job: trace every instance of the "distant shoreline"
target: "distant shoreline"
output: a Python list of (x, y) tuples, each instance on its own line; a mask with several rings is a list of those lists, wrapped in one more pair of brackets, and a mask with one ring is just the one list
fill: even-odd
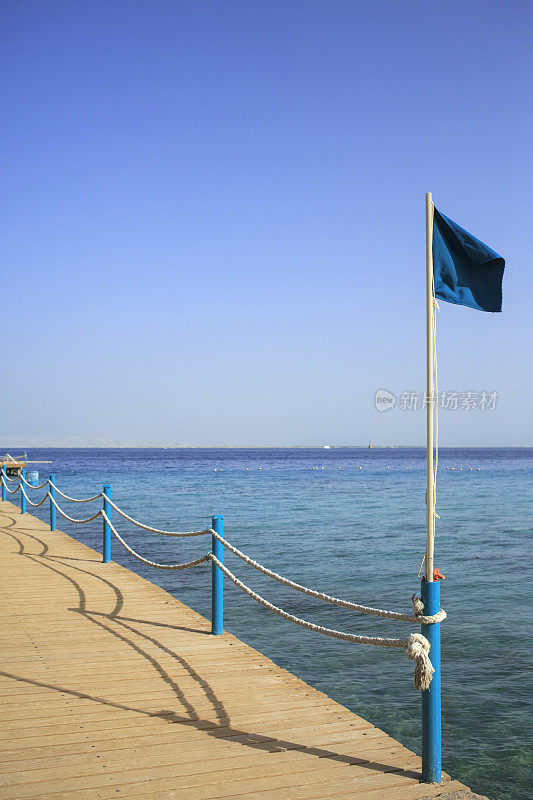
[[(229, 445), (221, 446), (211, 445), (207, 446), (195, 445), (95, 445), (9, 445), (5, 447), (0, 443), (0, 451), (7, 450), (19, 451), (40, 450), (205, 450), (318, 450), (322, 451), (326, 449), (321, 445)], [(411, 449), (426, 450), (425, 445), (373, 445), (371, 449), (366, 445), (330, 445), (326, 450), (331, 451), (344, 450), (402, 450)], [(533, 445), (451, 445), (449, 446), (440, 446), (438, 451), (453, 450), (472, 450), (533, 449)]]

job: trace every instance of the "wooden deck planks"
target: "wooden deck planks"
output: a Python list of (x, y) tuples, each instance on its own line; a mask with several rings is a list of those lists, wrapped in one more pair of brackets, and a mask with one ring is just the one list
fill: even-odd
[(115, 563), (103, 564), (98, 554), (60, 531), (51, 533), (43, 523), (8, 502), (0, 503), (0, 528), (2, 649), (0, 655), (0, 705), (1, 723), (0, 800), (112, 798), (210, 800), (311, 800), (366, 797), (370, 800), (409, 800), (440, 795), (464, 786), (451, 781), (439, 787), (419, 784), (420, 759), (395, 740), (227, 633), (212, 638), (209, 622), (154, 585)]

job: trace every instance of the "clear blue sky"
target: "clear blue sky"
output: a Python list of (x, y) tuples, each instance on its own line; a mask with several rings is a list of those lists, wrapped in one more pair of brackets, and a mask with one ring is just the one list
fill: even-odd
[(2, 4), (2, 271), (1, 286), (3, 329), (0, 442), (27, 444), (122, 442), (212, 445), (251, 444), (423, 444), (425, 432), (423, 412), (374, 411), (374, 390), (411, 391), (424, 389), (424, 193), (432, 190), (437, 207), (507, 257), (503, 314), (487, 314), (442, 303), (439, 318), (439, 380), (441, 389), (500, 392), (496, 411), (443, 413), (442, 444), (533, 444), (531, 367), (533, 271), (531, 123), (533, 4), (529, 2), (350, 2), (346, 0), (112, 0), (5, 0)]

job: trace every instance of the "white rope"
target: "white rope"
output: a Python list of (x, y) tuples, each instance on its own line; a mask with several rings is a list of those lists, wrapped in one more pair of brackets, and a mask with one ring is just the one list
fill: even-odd
[[(440, 309), (435, 297), (433, 283), (433, 329), (434, 333), (433, 342), (434, 381), (435, 401), (435, 461), (433, 479), (434, 502), (436, 505), (436, 494), (437, 474), (439, 451), (439, 439), (438, 406), (438, 384), (437, 361), (437, 345), (436, 341), (437, 333), (437, 313)], [(435, 516), (439, 518), (435, 511), (434, 509)]]
[(431, 683), (435, 670), (429, 657), (430, 645), (429, 641), (422, 634), (410, 634), (408, 642), (407, 653), (408, 657), (416, 662), (414, 680), (416, 689), (427, 690)]
[(42, 505), (47, 500), (49, 495), (48, 493), (44, 496), (40, 502), (36, 503), (32, 502), (27, 495), (25, 491), (23, 486), (21, 485), (20, 487), (23, 494), (25, 498), (29, 505), (36, 508)]
[(20, 490), (21, 486), (20, 482), (19, 485), (12, 490), (9, 489), (5, 481), (4, 477), (2, 477), (2, 483), (9, 494), (15, 494)]
[(180, 570), (200, 564), (208, 560), (208, 556), (206, 555), (192, 561), (184, 563), (168, 564), (157, 563), (145, 558), (132, 549), (118, 533), (110, 521), (106, 514), (102, 510), (101, 514), (109, 526), (114, 535), (127, 551), (136, 558), (146, 564), (160, 569), (175, 570)]
[(409, 658), (415, 659), (417, 663), (415, 671), (415, 688), (428, 688), (431, 678), (434, 671), (428, 656), (430, 645), (427, 639), (420, 634), (412, 634), (406, 639), (362, 636), (339, 631), (315, 624), (302, 619), (274, 605), (242, 583), (230, 570), (211, 553), (207, 556), (235, 585), (270, 611), (283, 618), (309, 630), (334, 638), (355, 643), (368, 644), (385, 647), (402, 647), (406, 649)]
[(144, 524), (136, 520), (128, 515), (117, 506), (111, 499), (106, 497), (107, 501), (112, 508), (124, 518), (136, 526), (145, 530), (161, 535), (175, 537), (190, 537), (204, 535), (211, 531), (207, 529), (198, 531), (176, 532), (178, 531), (167, 531), (154, 528)]
[[(437, 473), (439, 457), (439, 422), (438, 399), (438, 378), (437, 367), (438, 363), (436, 338), (437, 334), (437, 313), (440, 309), (435, 296), (434, 279), (433, 277), (432, 290), (433, 337), (433, 365), (434, 383), (432, 390), (434, 401), (435, 450), (433, 476), (432, 495), (432, 506), (435, 519), (436, 520), (441, 518), (436, 512), (437, 478)], [(419, 569), (418, 574), (419, 580), (426, 558), (426, 553), (424, 553)], [(426, 492), (426, 504), (431, 501)]]
[(14, 482), (18, 480), (19, 480), (20, 476), (18, 476), (14, 478), (8, 477), (5, 471), (4, 472), (4, 476), (3, 476), (7, 481)]
[(443, 621), (446, 617), (446, 612), (442, 610), (435, 615), (429, 616), (403, 614), (399, 612), (388, 611), (366, 606), (331, 596), (325, 593), (314, 590), (294, 582), (263, 566), (239, 550), (215, 531), (210, 529), (211, 534), (229, 550), (248, 564), (260, 572), (289, 587), (325, 602), (367, 614), (389, 619), (405, 621), (410, 623), (431, 624)]
[(65, 518), (71, 522), (77, 524), (84, 524), (92, 521), (103, 513), (100, 509), (96, 513), (89, 517), (84, 519), (77, 519), (73, 518), (68, 515), (63, 511), (48, 491), (48, 496), (55, 507), (60, 514)]
[(28, 487), (36, 490), (41, 489), (48, 485), (50, 481), (46, 480), (45, 482), (40, 485), (34, 485), (27, 481), (21, 473), (20, 477), (21, 481), (28, 486)]
[(53, 485), (56, 492), (64, 498), (72, 502), (79, 503), (84, 503), (93, 501), (103, 496), (103, 493), (101, 492), (96, 495), (92, 497), (81, 499), (77, 499), (69, 496), (61, 491), (57, 486)]

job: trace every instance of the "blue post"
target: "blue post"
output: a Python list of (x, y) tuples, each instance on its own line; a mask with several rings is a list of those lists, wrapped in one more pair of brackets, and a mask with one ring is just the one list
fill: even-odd
[[(6, 501), (6, 491), (5, 484), (2, 480), (1, 487), (1, 497), (2, 501)], [(4, 480), (5, 481), (6, 474), (5, 469), (3, 464), (1, 467), (1, 476)]]
[[(223, 633), (223, 573), (221, 569), (212, 562), (212, 634), (219, 635)], [(223, 564), (223, 545), (212, 535), (212, 554)], [(221, 536), (223, 536), (223, 515), (216, 515), (212, 517), (212, 528)]]
[[(26, 513), (26, 498), (23, 492), (24, 485), (21, 477), (20, 481), (21, 489), (20, 505), (21, 513), (22, 514)], [(22, 467), (21, 471), (21, 475), (25, 480), (26, 476), (26, 469)]]
[[(50, 499), (50, 531), (56, 531), (56, 508), (52, 502)], [(56, 496), (55, 487), (55, 474), (49, 474), (49, 489), (51, 498), (55, 500)]]
[[(421, 625), (421, 633), (429, 640), (431, 647), (429, 654), (431, 662), (435, 670), (429, 689), (422, 691), (422, 777), (425, 782), (432, 783), (441, 783), (441, 644), (440, 623), (428, 625)], [(440, 609), (440, 581), (428, 582), (423, 580), (421, 584), (421, 598), (424, 605), (424, 614), (429, 616), (438, 613)]]
[[(103, 563), (109, 563), (111, 560), (111, 531), (108, 524), (104, 518), (103, 523)], [(111, 508), (106, 498), (111, 498), (111, 489), (110, 485), (104, 485), (103, 490), (104, 497), (103, 502), (103, 511), (110, 520)]]

